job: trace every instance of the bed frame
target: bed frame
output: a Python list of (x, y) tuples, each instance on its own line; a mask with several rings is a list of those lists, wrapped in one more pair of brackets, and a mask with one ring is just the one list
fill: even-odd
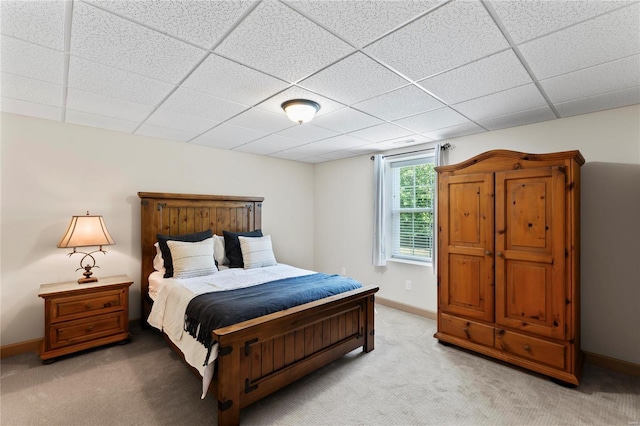
[[(239, 423), (240, 409), (253, 403), (327, 364), (360, 347), (366, 352), (374, 350), (374, 309), (376, 286), (369, 286), (212, 331), (219, 345), (216, 373), (209, 389), (218, 401), (218, 425), (235, 425)], [(252, 197), (156, 193), (140, 192), (141, 203), (142, 257), (141, 295), (143, 320), (148, 317), (153, 302), (148, 295), (148, 276), (153, 270), (156, 234), (184, 234), (211, 229), (215, 234), (222, 235), (223, 230), (238, 232), (260, 229), (263, 197)]]

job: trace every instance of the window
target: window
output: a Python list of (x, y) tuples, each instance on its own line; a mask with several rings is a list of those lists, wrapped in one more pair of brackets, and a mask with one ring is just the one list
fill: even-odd
[(427, 262), (431, 262), (433, 258), (434, 236), (434, 186), (435, 176), (433, 155), (386, 160), (387, 187), (388, 203), (386, 207), (387, 228), (387, 247), (391, 248), (390, 253), (386, 253), (391, 258)]

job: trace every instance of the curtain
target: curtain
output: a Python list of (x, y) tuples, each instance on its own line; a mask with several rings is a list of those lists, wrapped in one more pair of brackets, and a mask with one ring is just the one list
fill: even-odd
[(374, 156), (374, 218), (373, 223), (374, 225), (372, 263), (375, 266), (386, 266), (386, 259), (384, 217), (385, 199), (384, 194), (385, 190), (384, 177), (385, 162), (383, 156), (379, 154)]
[[(438, 174), (436, 173), (434, 180), (434, 196), (433, 200), (434, 216), (433, 244), (432, 253), (432, 271), (434, 275), (437, 275), (438, 255), (438, 241), (439, 237), (438, 232)], [(437, 167), (443, 164), (443, 148), (440, 143), (435, 146), (435, 166)]]

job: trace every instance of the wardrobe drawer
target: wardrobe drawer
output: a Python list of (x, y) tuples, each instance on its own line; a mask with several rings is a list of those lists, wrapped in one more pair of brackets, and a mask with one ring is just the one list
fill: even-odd
[(440, 331), (446, 334), (490, 347), (494, 346), (494, 328), (490, 326), (461, 318), (441, 313), (440, 316), (440, 324), (439, 322)]
[(565, 370), (565, 360), (566, 346), (564, 345), (531, 337), (501, 329), (496, 329), (495, 344), (496, 348), (505, 352), (561, 369)]
[(53, 324), (50, 329), (50, 347), (53, 349), (84, 342), (120, 333), (126, 331), (124, 313), (119, 311), (118, 313), (104, 315), (80, 320), (70, 321), (58, 324)]
[(117, 290), (109, 290), (88, 294), (64, 297), (54, 298), (51, 301), (51, 322), (55, 322), (97, 315), (122, 309), (126, 302), (124, 295), (126, 294), (122, 288)]

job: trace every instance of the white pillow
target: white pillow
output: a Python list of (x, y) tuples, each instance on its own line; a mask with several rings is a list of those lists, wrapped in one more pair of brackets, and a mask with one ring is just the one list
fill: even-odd
[(153, 264), (155, 270), (163, 273), (163, 275), (165, 271), (164, 262), (158, 241), (153, 245), (156, 249), (156, 256), (154, 257)]
[(260, 237), (248, 237), (238, 236), (243, 257), (244, 269), (259, 268), (269, 266), (273, 266), (277, 264), (272, 248), (272, 245), (270, 235)]
[(213, 235), (214, 241), (214, 257), (216, 261), (217, 261), (219, 265), (227, 265), (229, 262), (226, 257), (225, 246), (224, 236)]
[(174, 273), (174, 278), (188, 278), (209, 275), (217, 272), (213, 255), (213, 238), (209, 238), (199, 242), (187, 242), (168, 240), (167, 244), (170, 250), (173, 263)]

